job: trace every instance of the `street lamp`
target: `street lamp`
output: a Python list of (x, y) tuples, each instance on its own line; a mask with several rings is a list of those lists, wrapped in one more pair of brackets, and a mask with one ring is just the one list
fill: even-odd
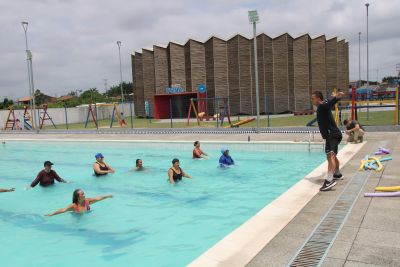
[(25, 36), (26, 53), (27, 57), (27, 66), (28, 74), (29, 88), (30, 102), (30, 106), (32, 117), (32, 127), (38, 131), (36, 120), (35, 108), (34, 85), (33, 73), (32, 60), (32, 54), (30, 50), (28, 48), (28, 41), (27, 36), (28, 22), (23, 21), (21, 23), (24, 30)]
[(254, 51), (254, 68), (255, 74), (256, 94), (256, 101), (257, 121), (257, 133), (261, 132), (260, 131), (260, 119), (259, 98), (259, 94), (258, 73), (257, 52), (257, 42), (256, 29), (256, 25), (259, 21), (259, 17), (256, 9), (251, 11), (248, 11), (248, 15), (249, 21), (253, 26), (253, 37), (254, 47), (253, 45)]
[(123, 114), (124, 112), (124, 96), (122, 82), (122, 72), (121, 55), (120, 50), (122, 42), (121, 41), (117, 41), (118, 48), (119, 52), (119, 57), (120, 73), (120, 83), (121, 95), (122, 109)]
[(367, 85), (369, 88), (369, 37), (368, 20), (368, 15), (369, 3), (366, 3), (365, 6), (366, 6), (367, 22), (367, 30), (366, 34), (367, 44)]
[(358, 33), (359, 45), (359, 63), (358, 70), (359, 72), (358, 87), (361, 87), (361, 54), (360, 50), (361, 36), (361, 32)]

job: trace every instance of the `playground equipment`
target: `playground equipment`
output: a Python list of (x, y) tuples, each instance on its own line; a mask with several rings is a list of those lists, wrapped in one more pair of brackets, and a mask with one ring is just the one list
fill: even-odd
[(28, 110), (29, 108), (28, 106), (24, 106), (23, 121), (24, 119), (24, 129), (28, 130), (32, 130), (33, 128), (31, 118), (31, 116)]
[(88, 109), (88, 111), (85, 123), (85, 127), (86, 129), (89, 121), (90, 114), (91, 115), (94, 123), (96, 127), (97, 128), (98, 128), (97, 117), (97, 106), (95, 102), (94, 107), (93, 109), (92, 104), (89, 104)]
[(17, 120), (15, 116), (14, 110), (12, 105), (8, 107), (9, 111), (4, 127), (4, 130), (13, 130), (17, 129)]
[[(190, 124), (190, 120), (192, 111), (193, 111), (197, 121), (198, 126), (201, 126), (201, 121), (205, 120), (207, 121), (212, 120), (216, 120), (217, 127), (223, 126), (225, 118), (226, 117), (228, 121), (229, 125), (231, 125), (230, 113), (229, 108), (229, 99), (226, 97), (214, 97), (216, 98), (201, 97), (200, 93), (198, 98), (191, 98), (189, 107), (188, 111), (187, 124), (188, 127)], [(208, 112), (208, 103), (214, 103), (214, 111), (215, 109), (214, 115), (210, 116)], [(197, 109), (196, 106), (196, 102), (197, 104)]]
[(121, 127), (126, 127), (127, 125), (126, 120), (125, 122), (124, 114), (118, 110), (117, 104), (115, 103), (114, 102), (113, 108), (111, 120), (110, 127), (111, 128), (113, 127), (114, 119), (117, 118), (118, 122), (118, 123), (120, 126)]
[(230, 128), (239, 127), (241, 125), (251, 122), (255, 120), (255, 118), (246, 118), (248, 119), (241, 120), (235, 123), (230, 125), (231, 126), (226, 126), (223, 128)]
[(46, 104), (44, 104), (40, 106), (40, 109), (44, 110), (40, 112), (42, 116), (41, 118), (39, 115), (39, 119), (40, 129), (42, 129), (45, 121), (48, 120), (51, 122), (54, 128), (57, 128), (54, 122), (47, 111), (48, 109), (48, 105)]

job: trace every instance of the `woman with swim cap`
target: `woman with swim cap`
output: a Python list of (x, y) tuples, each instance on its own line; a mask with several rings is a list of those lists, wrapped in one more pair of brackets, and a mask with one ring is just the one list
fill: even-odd
[(182, 177), (191, 178), (192, 178), (191, 176), (186, 173), (180, 168), (180, 164), (179, 159), (176, 158), (172, 160), (172, 166), (169, 170), (168, 173), (169, 181), (172, 185), (173, 184), (182, 180)]
[(208, 156), (208, 154), (201, 150), (200, 146), (200, 142), (199, 141), (195, 141), (194, 143), (194, 147), (195, 147), (193, 150), (193, 159), (203, 158), (207, 158), (205, 157)]
[(96, 161), (93, 165), (93, 168), (95, 176), (100, 176), (105, 175), (109, 173), (114, 173), (115, 171), (111, 166), (104, 162), (104, 156), (100, 153), (98, 153), (95, 155)]
[(233, 159), (232, 158), (229, 154), (229, 149), (227, 147), (223, 147), (221, 150), (222, 155), (221, 156), (219, 160), (220, 167), (224, 168), (235, 164)]
[(93, 198), (87, 198), (85, 197), (85, 193), (80, 189), (76, 189), (73, 193), (73, 195), (72, 204), (68, 205), (66, 208), (62, 208), (52, 213), (45, 215), (47, 216), (51, 216), (63, 213), (70, 211), (72, 211), (76, 213), (82, 213), (86, 212), (90, 210), (90, 205), (102, 200), (113, 197), (113, 195), (109, 195), (101, 196)]

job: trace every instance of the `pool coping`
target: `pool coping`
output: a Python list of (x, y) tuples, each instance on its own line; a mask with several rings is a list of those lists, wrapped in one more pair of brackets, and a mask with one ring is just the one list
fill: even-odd
[[(294, 185), (276, 199), (267, 205), (241, 225), (202, 254), (188, 265), (190, 267), (201, 267), (205, 266), (210, 267), (234, 267), (245, 266), (300, 212), (313, 197), (319, 193), (319, 189), (323, 181), (323, 177), (326, 173), (327, 166), (327, 162), (325, 161)], [(348, 144), (339, 151), (338, 158), (341, 163), (342, 168), (355, 156), (366, 143), (366, 142), (359, 144)]]

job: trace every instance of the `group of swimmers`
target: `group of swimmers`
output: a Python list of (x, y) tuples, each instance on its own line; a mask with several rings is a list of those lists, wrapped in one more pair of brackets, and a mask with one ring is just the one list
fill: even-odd
[[(83, 213), (90, 210), (90, 205), (108, 198), (112, 198), (114, 195), (107, 195), (90, 198), (86, 198), (84, 191), (81, 189), (77, 189), (73, 192), (72, 203), (67, 206), (45, 216), (51, 216), (71, 211), (78, 213)], [(55, 180), (61, 183), (69, 183), (69, 182), (60, 177), (51, 167), (55, 164), (50, 161), (44, 161), (44, 169), (40, 171), (30, 185), (25, 189), (29, 189), (38, 185), (46, 187), (54, 184)], [(176, 183), (182, 180), (183, 177), (188, 178), (193, 178), (181, 169), (179, 159), (175, 158), (172, 161), (172, 165), (168, 171), (168, 181), (172, 184)], [(106, 175), (110, 173), (114, 173), (115, 171), (111, 166), (104, 161), (104, 157), (102, 153), (98, 153), (94, 156), (96, 160), (93, 165), (93, 169), (95, 177)], [(219, 165), (222, 169), (236, 164), (229, 154), (229, 149), (224, 146), (221, 150), (222, 155), (219, 160)], [(194, 144), (193, 155), (193, 159), (206, 159), (210, 156), (200, 148), (200, 142), (195, 140)], [(137, 159), (135, 163), (135, 170), (140, 171), (144, 170), (142, 159)], [(7, 189), (0, 189), (0, 192), (10, 192), (15, 191), (15, 188)]]

